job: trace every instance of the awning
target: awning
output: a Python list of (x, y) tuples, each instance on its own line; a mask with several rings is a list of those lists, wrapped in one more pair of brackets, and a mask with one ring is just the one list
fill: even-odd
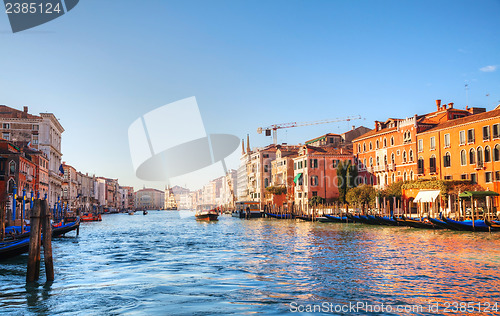
[(294, 180), (294, 182), (296, 185), (298, 180), (301, 176), (302, 178), (302, 173), (298, 173), (295, 177)]
[(413, 202), (434, 202), (438, 196), (439, 196), (440, 192), (439, 190), (421, 190), (417, 195), (414, 200)]
[(464, 192), (459, 194), (459, 197), (462, 198), (470, 198), (472, 197), (477, 198), (489, 196), (498, 196), (499, 194), (493, 191), (466, 191)]

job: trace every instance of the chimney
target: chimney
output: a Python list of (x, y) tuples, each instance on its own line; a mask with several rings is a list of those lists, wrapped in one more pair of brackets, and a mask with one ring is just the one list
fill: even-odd
[(247, 154), (250, 154), (250, 150), (251, 152), (250, 148), (249, 135), (249, 134), (247, 134)]
[(352, 130), (355, 130), (355, 125), (352, 125)]
[(453, 108), (454, 103), (452, 102), (448, 104), (448, 108), (450, 109), (454, 109)]
[(379, 121), (375, 121), (375, 130), (378, 131), (379, 131)]
[(28, 106), (25, 106), (23, 107), (24, 113), (28, 113)]
[(246, 154), (245, 153), (244, 144), (244, 139), (242, 139), (242, 155)]
[(436, 101), (437, 111), (439, 111), (441, 106), (441, 100), (439, 99), (437, 100)]

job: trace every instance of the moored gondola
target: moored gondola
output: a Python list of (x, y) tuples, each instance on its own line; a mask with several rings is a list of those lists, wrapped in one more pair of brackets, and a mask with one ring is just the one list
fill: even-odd
[(348, 217), (346, 216), (341, 216), (343, 217), (331, 215), (329, 214), (325, 214), (324, 216), (331, 220), (331, 221), (341, 223), (353, 223), (354, 221)]
[(492, 227), (487, 225), (484, 220), (473, 220), (475, 221), (470, 220), (458, 221), (450, 219), (444, 216), (443, 215), (443, 219), (452, 229), (456, 230), (465, 231), (481, 231), (486, 232), (490, 231), (494, 231), (498, 230)]
[(489, 226), (496, 231), (500, 231), (500, 221), (497, 221), (485, 219), (486, 226), (487, 225)]
[(453, 229), (450, 225), (443, 221), (439, 219), (435, 218), (433, 218), (429, 217), (429, 221), (430, 221), (436, 226), (440, 227), (444, 229)]
[(0, 260), (2, 260), (14, 257), (21, 254), (28, 252), (29, 248), (29, 241), (30, 239), (31, 238), (27, 237), (22, 239), (17, 239), (10, 241), (4, 242), (0, 242)]
[(75, 220), (66, 222), (62, 222), (55, 224), (52, 225), (52, 237), (59, 237), (71, 231), (78, 229), (80, 224), (80, 219), (77, 217)]
[(402, 218), (406, 226), (417, 228), (428, 229), (440, 229), (442, 228), (433, 224), (433, 223), (426, 219), (420, 220), (404, 217)]
[(293, 218), (291, 214), (277, 214), (266, 212), (266, 216), (273, 218), (280, 219), (291, 219)]

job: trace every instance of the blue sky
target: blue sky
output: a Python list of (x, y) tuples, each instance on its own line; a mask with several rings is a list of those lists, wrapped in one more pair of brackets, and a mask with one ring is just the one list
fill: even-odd
[[(122, 185), (163, 187), (163, 183), (148, 183), (135, 178), (129, 154), (127, 129), (136, 118), (162, 105), (195, 95), (208, 133), (229, 133), (243, 138), (250, 134), (252, 146), (263, 146), (271, 142), (271, 138), (256, 134), (256, 128), (276, 123), (310, 121), (360, 114), (364, 120), (282, 130), (278, 133), (280, 142), (299, 143), (328, 132), (345, 132), (352, 124), (373, 127), (373, 121), (394, 117), (402, 118), (433, 111), (436, 98), (461, 108), (466, 106), (465, 82), (469, 84), (468, 105), (491, 109), (500, 102), (500, 1), (168, 1), (164, 0), (120, 1), (82, 0), (74, 9), (62, 17), (30, 30), (12, 34), (6, 14), (0, 14), (0, 103), (20, 109), (27, 104), (31, 113), (54, 112), (66, 130), (63, 136), (63, 160), (82, 171), (119, 179)], [(195, 176), (172, 183), (187, 184), (193, 188), (201, 186), (207, 178)], [(239, 151), (228, 159), (228, 167), (237, 168)]]

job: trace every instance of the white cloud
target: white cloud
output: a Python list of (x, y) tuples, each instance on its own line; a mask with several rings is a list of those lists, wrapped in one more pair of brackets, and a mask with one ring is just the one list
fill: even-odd
[(489, 65), (484, 67), (483, 67), (479, 69), (480, 71), (485, 72), (492, 72), (496, 71), (497, 67), (496, 65)]

